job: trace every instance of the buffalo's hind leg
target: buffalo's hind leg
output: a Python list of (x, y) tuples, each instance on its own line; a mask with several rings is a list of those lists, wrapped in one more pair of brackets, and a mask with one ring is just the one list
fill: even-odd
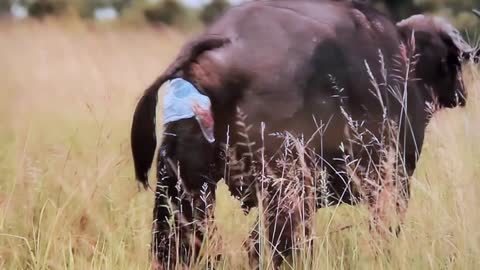
[(151, 250), (153, 259), (153, 268), (158, 270), (163, 269), (169, 269), (176, 263), (175, 252), (175, 240), (171, 234), (171, 226), (172, 210), (169, 202), (172, 197), (172, 188), (175, 188), (176, 180), (168, 175), (165, 164), (159, 158), (158, 175), (158, 179), (155, 194), (155, 201), (153, 213), (152, 238)]
[(396, 236), (400, 233), (401, 227), (403, 225), (410, 196), (410, 190), (409, 177), (406, 171), (402, 154), (394, 150), (390, 147), (386, 152), (383, 159), (378, 166), (379, 174), (375, 175), (379, 178), (377, 181), (378, 187), (370, 190), (374, 192), (369, 194), (371, 211), (373, 215), (372, 218), (372, 226), (375, 226), (376, 231), (382, 234), (388, 232)]
[(174, 269), (178, 263), (187, 267), (191, 264), (191, 259), (195, 260), (199, 253), (205, 233), (208, 233), (208, 220), (211, 216), (215, 195), (215, 185), (206, 183), (202, 186), (202, 190), (187, 192), (184, 191), (176, 177), (172, 177), (165, 164), (163, 158), (159, 158), (158, 176), (158, 180), (155, 197), (155, 204), (153, 214), (152, 243), (153, 268), (157, 270), (170, 269)]

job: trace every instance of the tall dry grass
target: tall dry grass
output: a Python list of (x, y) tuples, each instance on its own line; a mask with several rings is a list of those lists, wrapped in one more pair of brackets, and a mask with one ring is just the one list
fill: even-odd
[[(174, 56), (183, 40), (182, 35), (146, 29), (126, 29), (91, 26), (76, 22), (45, 21), (41, 23), (29, 22), (19, 23), (3, 22), (0, 26), (0, 269), (147, 269), (153, 201), (153, 192), (140, 192), (134, 181), (129, 142), (129, 127), (134, 106), (141, 92), (165, 67)], [(429, 126), (426, 142), (419, 166), (412, 183), (412, 197), (403, 231), (398, 239), (381, 246), (371, 245), (366, 208), (343, 206), (320, 210), (315, 217), (313, 254), (299, 251), (285, 267), (324, 269), (478, 269), (480, 265), (480, 212), (477, 208), (480, 204), (480, 146), (480, 76), (475, 69), (469, 67), (466, 76), (470, 99), (465, 109), (445, 110), (436, 114)], [(242, 246), (252, 228), (255, 212), (244, 218), (237, 201), (230, 197), (222, 184), (217, 195), (215, 219), (221, 241), (208, 244), (205, 253), (221, 252), (224, 256), (219, 269), (248, 269), (247, 255)], [(197, 268), (206, 268), (202, 262)]]

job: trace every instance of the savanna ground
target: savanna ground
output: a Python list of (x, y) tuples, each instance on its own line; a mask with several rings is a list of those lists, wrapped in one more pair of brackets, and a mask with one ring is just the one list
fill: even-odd
[[(174, 56), (185, 37), (172, 31), (95, 26), (74, 22), (0, 22), (0, 269), (147, 269), (151, 266), (148, 257), (152, 217), (153, 191), (140, 191), (134, 180), (129, 140), (129, 134), (133, 109), (142, 91), (165, 67)], [(368, 215), (364, 208), (343, 206), (320, 210), (315, 218), (313, 257), (306, 252), (298, 253), (289, 264), (297, 269), (306, 269), (305, 262), (311, 264), (313, 269), (480, 269), (480, 180), (480, 76), (471, 66), (465, 74), (469, 92), (467, 108), (444, 111), (437, 114), (429, 126), (424, 152), (412, 183), (412, 197), (403, 231), (399, 238), (384, 245), (373, 245), (368, 227)], [(255, 212), (245, 219), (237, 201), (230, 197), (222, 184), (218, 191), (215, 221), (222, 241), (207, 244), (203, 254), (224, 253), (218, 269), (248, 269), (247, 255), (242, 246), (253, 225)], [(192, 268), (206, 268), (202, 262)]]

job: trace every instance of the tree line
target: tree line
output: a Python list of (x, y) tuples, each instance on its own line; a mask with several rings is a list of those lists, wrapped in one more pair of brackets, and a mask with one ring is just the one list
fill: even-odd
[[(151, 23), (158, 23), (175, 26), (187, 20), (199, 21), (208, 24), (230, 7), (228, 0), (213, 0), (198, 10), (193, 10), (185, 6), (177, 0), (160, 0), (156, 1), (140, 0), (0, 0), (0, 12), (7, 13), (12, 4), (21, 5), (27, 9), (29, 16), (42, 19), (47, 16), (58, 16), (68, 13), (74, 13), (83, 18), (92, 18), (95, 10), (99, 8), (108, 7), (115, 9), (120, 19), (127, 13), (131, 16), (135, 16)], [(368, 2), (374, 5), (381, 10), (387, 13), (393, 18), (397, 20), (404, 18), (417, 13), (435, 13), (446, 17), (455, 23), (461, 30), (476, 31), (480, 26), (478, 18), (471, 12), (472, 8), (480, 8), (480, 0), (350, 0), (351, 1)], [(341, 1), (349, 1), (349, 0), (338, 0)]]
[(13, 5), (19, 6), (25, 9), (30, 17), (41, 19), (50, 16), (61, 16), (74, 14), (86, 19), (93, 18), (96, 10), (102, 8), (113, 8), (121, 20), (127, 12), (131, 16), (139, 17), (150, 23), (158, 23), (175, 26), (185, 20), (190, 20), (193, 18), (204, 23), (209, 23), (231, 6), (227, 0), (214, 0), (199, 9), (194, 9), (186, 7), (180, 2), (176, 0), (161, 0), (157, 1), (139, 0), (0, 0), (0, 15), (8, 15)]

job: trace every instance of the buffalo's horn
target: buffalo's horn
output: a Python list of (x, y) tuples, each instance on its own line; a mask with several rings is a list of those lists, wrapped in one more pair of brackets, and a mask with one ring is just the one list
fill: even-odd
[(472, 12), (479, 17), (480, 17), (480, 11), (476, 9), (473, 9)]
[[(480, 60), (480, 49), (477, 48), (475, 53), (473, 55), (474, 58), (473, 59), (475, 63), (478, 63)], [(472, 9), (472, 11), (476, 16), (480, 17), (480, 10), (476, 9)]]

